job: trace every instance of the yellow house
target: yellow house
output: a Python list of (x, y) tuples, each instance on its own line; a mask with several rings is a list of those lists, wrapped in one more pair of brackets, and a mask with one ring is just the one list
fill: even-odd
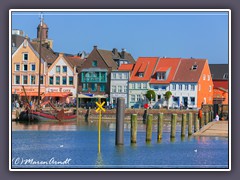
[[(22, 88), (23, 85), (25, 89), (28, 97), (31, 97), (31, 99), (37, 98), (38, 94), (39, 74), (39, 55), (36, 49), (34, 49), (33, 45), (29, 40), (25, 38), (21, 45), (18, 48), (12, 55), (12, 94), (19, 94), (20, 96), (24, 96), (23, 87)], [(40, 67), (41, 65), (40, 82), (40, 94), (41, 94), (45, 92), (46, 82), (47, 68), (47, 64), (41, 57), (41, 62)]]

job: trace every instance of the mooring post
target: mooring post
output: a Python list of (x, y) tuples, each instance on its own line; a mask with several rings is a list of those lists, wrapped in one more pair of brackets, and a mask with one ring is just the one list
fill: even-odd
[(206, 112), (205, 115), (205, 125), (209, 123), (209, 112)]
[(131, 117), (131, 143), (136, 143), (137, 141), (137, 114), (132, 114)]
[(176, 134), (176, 128), (177, 118), (177, 114), (172, 114), (171, 123), (171, 131), (170, 138), (175, 138)]
[(199, 124), (198, 113), (195, 113), (194, 127), (194, 132), (200, 131), (199, 130)]
[(189, 113), (188, 116), (188, 134), (189, 136), (193, 134), (192, 129), (193, 122), (193, 118), (192, 113)]
[(158, 128), (157, 133), (158, 131), (157, 139), (158, 141), (162, 139), (163, 127), (163, 113), (159, 113), (158, 116)]
[(182, 118), (181, 129), (181, 136), (184, 137), (185, 136), (186, 124), (186, 116), (187, 118), (186, 114), (182, 114)]
[(153, 115), (152, 114), (148, 114), (147, 117), (146, 132), (146, 140), (147, 142), (151, 141), (152, 137), (152, 125)]
[(200, 128), (202, 128), (203, 127), (205, 122), (204, 121), (205, 117), (204, 119), (204, 113), (202, 113), (202, 117), (200, 119)]
[(121, 98), (117, 98), (117, 102), (116, 117), (116, 140), (115, 144), (118, 145), (123, 145), (124, 143), (124, 120), (125, 104), (125, 99), (120, 97)]

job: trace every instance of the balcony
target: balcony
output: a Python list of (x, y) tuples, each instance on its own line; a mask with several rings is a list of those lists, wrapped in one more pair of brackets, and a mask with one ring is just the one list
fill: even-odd
[(82, 77), (82, 82), (95, 82), (106, 83), (107, 82), (107, 78), (105, 77)]

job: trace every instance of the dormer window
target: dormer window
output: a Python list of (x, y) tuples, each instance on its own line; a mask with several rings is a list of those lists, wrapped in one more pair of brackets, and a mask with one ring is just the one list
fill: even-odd
[(223, 75), (223, 79), (228, 79), (228, 73), (226, 73)]
[(144, 73), (143, 72), (139, 72), (138, 75), (138, 77), (143, 77)]
[(157, 80), (165, 80), (166, 76), (166, 72), (158, 72), (157, 75)]
[(196, 70), (198, 66), (196, 64), (192, 66), (192, 70)]

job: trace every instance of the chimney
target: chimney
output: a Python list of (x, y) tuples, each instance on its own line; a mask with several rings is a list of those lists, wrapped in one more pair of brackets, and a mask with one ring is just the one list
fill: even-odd
[(113, 48), (112, 53), (115, 55), (117, 55), (118, 51), (117, 48)]
[(96, 49), (97, 49), (97, 45), (94, 45), (93, 48)]
[(125, 59), (126, 51), (126, 49), (124, 48), (122, 48), (121, 57), (123, 59)]

